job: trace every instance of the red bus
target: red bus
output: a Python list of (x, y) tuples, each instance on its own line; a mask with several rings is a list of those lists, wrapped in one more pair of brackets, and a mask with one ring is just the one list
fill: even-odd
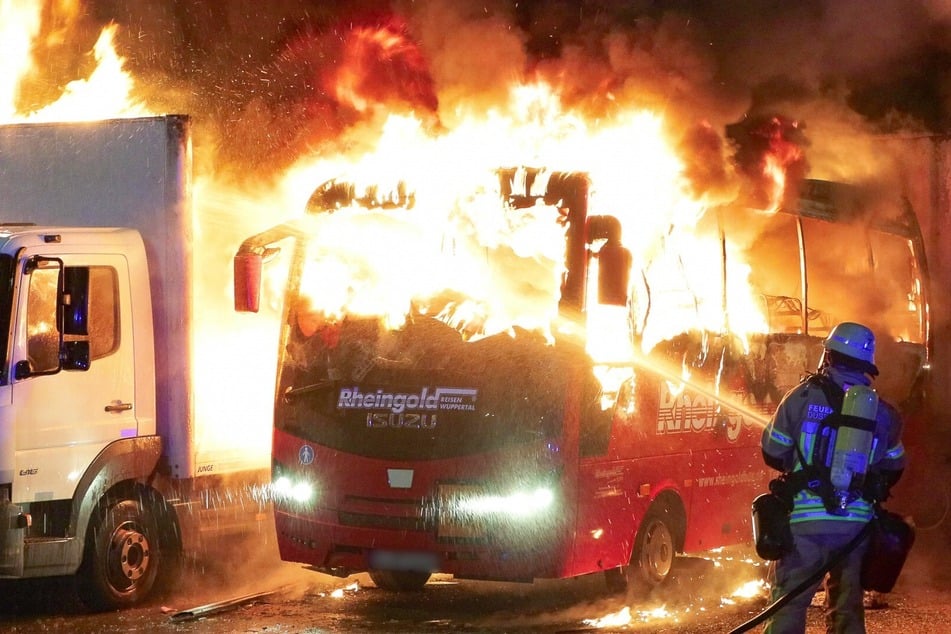
[[(315, 295), (359, 295), (353, 271), (370, 264), (337, 261), (334, 245), (345, 239), (375, 250), (364, 216), (384, 219), (391, 242), (386, 260), (398, 278), (404, 259), (417, 255), (398, 222), (416, 211), (416, 196), (401, 186), (386, 194), (331, 180), (316, 190), (304, 216), (246, 239), (235, 257), (236, 310), (257, 311), (264, 263), (280, 255), (287, 270), (274, 415), (272, 488), (280, 557), (340, 577), (367, 570), (378, 587), (401, 590), (421, 588), (435, 571), (469, 579), (516, 581), (605, 573), (609, 588), (661, 584), (669, 575), (676, 555), (751, 541), (750, 503), (770, 479), (759, 450), (760, 429), (784, 392), (816, 367), (823, 337), (838, 319), (858, 319), (877, 329), (882, 353), (899, 362), (884, 364), (880, 390), (895, 402), (912, 403), (928, 368), (928, 329), (921, 238), (910, 210), (872, 211), (845, 185), (807, 181), (801, 199), (774, 215), (746, 209), (719, 209), (694, 229), (715, 237), (706, 248), (670, 239), (662, 256), (678, 261), (673, 277), (655, 261), (634, 260), (614, 216), (589, 214), (590, 180), (583, 174), (521, 169), (499, 171), (494, 211), (509, 218), (547, 218), (558, 240), (551, 329), (509, 327), (490, 335), (486, 305), (528, 299), (538, 289), (512, 261), (530, 271), (535, 261), (513, 247), (485, 248), (486, 276), (500, 276), (515, 290), (471, 304), (459, 289), (440, 285), (425, 296), (403, 297), (404, 314), (315, 308)], [(753, 302), (763, 325), (740, 336), (740, 305)], [(625, 340), (598, 349), (591, 341), (613, 329)], [(329, 222), (338, 214), (359, 221), (341, 235)], [(444, 236), (439, 249), (457, 254), (468, 247)], [(681, 333), (669, 334), (672, 316), (687, 314)], [(851, 268), (842, 267), (842, 249), (849, 249)], [(712, 328), (702, 314), (716, 315), (721, 325)], [(738, 274), (732, 259), (751, 263)]]

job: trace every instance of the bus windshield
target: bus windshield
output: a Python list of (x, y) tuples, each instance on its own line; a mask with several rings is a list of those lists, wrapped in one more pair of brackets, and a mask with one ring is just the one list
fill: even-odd
[(380, 319), (347, 317), (335, 321), (299, 307), (295, 312), (282, 369), (276, 420), (278, 428), (308, 441), (359, 456), (384, 459), (445, 459), (538, 442), (544, 445), (560, 442), (567, 382), (578, 376), (590, 376), (586, 391), (590, 403), (596, 402), (599, 389), (592, 375), (577, 372), (585, 355), (567, 344), (552, 345), (539, 334), (526, 331), (503, 333), (468, 343), (457, 330), (430, 315), (414, 314), (398, 329), (387, 329)]

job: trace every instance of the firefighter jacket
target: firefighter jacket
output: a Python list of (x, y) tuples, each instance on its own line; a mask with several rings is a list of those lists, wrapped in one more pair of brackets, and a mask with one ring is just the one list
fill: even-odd
[[(771, 465), (789, 474), (802, 470), (802, 459), (810, 461), (822, 420), (834, 411), (833, 407), (821, 386), (807, 380), (788, 392), (781, 402), (771, 421), (763, 431), (761, 442), (765, 460)], [(842, 514), (831, 514), (826, 508), (821, 496), (807, 488), (794, 493), (790, 524), (799, 526), (800, 532), (851, 532), (857, 523), (867, 523), (872, 517), (872, 504), (862, 497), (850, 502)], [(901, 440), (901, 421), (896, 410), (880, 398), (868, 470), (870, 477), (886, 476), (896, 480), (905, 466), (905, 452)], [(870, 385), (870, 380), (865, 374), (832, 365), (821, 372), (844, 391), (854, 385)]]

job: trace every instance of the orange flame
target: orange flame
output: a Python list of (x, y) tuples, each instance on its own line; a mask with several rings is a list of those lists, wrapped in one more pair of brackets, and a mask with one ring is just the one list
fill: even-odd
[[(512, 84), (508, 101), (488, 108), (474, 100), (454, 104), (451, 128), (431, 125), (439, 104), (421, 52), (400, 22), (354, 28), (344, 41), (329, 92), (358, 112), (374, 111), (377, 116), (344, 131), (339, 146), (358, 149), (301, 158), (274, 190), (253, 196), (203, 174), (195, 180), (196, 229), (238, 240), (260, 228), (234, 222), (236, 210), (255, 209), (245, 216), (267, 225), (261, 207), (289, 216), (302, 211), (315, 186), (332, 178), (354, 181), (359, 191), (387, 197), (408, 187), (416, 201), (411, 211), (343, 209), (314, 218), (313, 254), (321, 259), (301, 280), (315, 311), (334, 318), (343, 314), (380, 315), (394, 328), (403, 322), (413, 302), (476, 338), (520, 327), (548, 333), (578, 326), (559, 322), (558, 300), (564, 265), (564, 223), (558, 202), (521, 209), (507, 208), (501, 201), (496, 170), (501, 167), (535, 166), (551, 172), (586, 173), (591, 181), (588, 215), (612, 215), (621, 222), (620, 242), (632, 253), (633, 278), (651, 278), (651, 318), (634, 323), (631, 314), (642, 306), (605, 307), (590, 299), (583, 330), (591, 357), (606, 364), (631, 358), (633, 328), (642, 351), (649, 351), (657, 342), (694, 328), (745, 335), (765, 330), (765, 321), (748, 285), (749, 269), (738, 246), (723, 244), (721, 235), (699, 227), (711, 204), (691, 188), (679, 136), (660, 113), (616, 101), (612, 111), (592, 118), (579, 108), (567, 107), (554, 87), (543, 80)], [(104, 28), (95, 47), (96, 70), (64, 87), (61, 99), (37, 112), (20, 113), (16, 108), (17, 80), (3, 89), (5, 120), (86, 120), (148, 113), (135, 99), (135, 86), (113, 44), (115, 26)], [(203, 300), (196, 310), (199, 329), (214, 329), (195, 340), (195, 357), (202, 379), (202, 402), (195, 402), (199, 417), (228, 385), (218, 365), (234, 347), (229, 347), (219, 312), (226, 309), (205, 298), (222, 296), (218, 287), (192, 295)], [(4, 11), (24, 11), (12, 33), (28, 33), (26, 41), (12, 37), (0, 40), (11, 52), (1, 57), (15, 78), (30, 72), (28, 41), (38, 32), (36, 2), (2, 4)], [(598, 368), (606, 393), (615, 391), (631, 370)], [(777, 167), (795, 163), (798, 156), (777, 137), (770, 137)], [(730, 251), (728, 275), (711, 269), (704, 254), (717, 254)], [(261, 372), (273, 371), (270, 340), (261, 335)], [(229, 421), (208, 436), (235, 439)], [(229, 247), (202, 250), (211, 258), (227, 259)], [(592, 284), (597, 280), (597, 245), (591, 245)], [(202, 276), (198, 284), (227, 286), (228, 281)], [(449, 291), (454, 300), (436, 304), (432, 299)], [(266, 420), (270, 395), (262, 399), (261, 418)], [(263, 429), (250, 443), (260, 445), (268, 430)], [(273, 382), (258, 376), (262, 392)], [(724, 297), (729, 298), (730, 315), (723, 313)]]
[(751, 119), (730, 127), (735, 140), (739, 146), (736, 157), (740, 170), (748, 176), (753, 186), (750, 196), (752, 205), (769, 212), (778, 210), (787, 194), (788, 184), (804, 177), (807, 167), (803, 148), (802, 129), (798, 121), (773, 116), (759, 119)]
[(110, 25), (102, 31), (94, 47), (94, 54), (97, 64), (94, 71), (88, 78), (75, 80), (66, 85), (62, 95), (56, 102), (27, 116), (26, 120), (33, 122), (46, 121), (83, 121), (140, 116), (152, 114), (146, 106), (132, 97), (133, 80), (123, 69), (124, 59), (116, 53), (114, 46), (115, 25)]
[(42, 5), (28, 0), (12, 0), (0, 6), (0, 81), (0, 123), (21, 122), (83, 121), (140, 116), (155, 114), (133, 97), (134, 80), (124, 69), (125, 60), (115, 51), (114, 40), (117, 27), (111, 24), (102, 30), (92, 52), (97, 64), (89, 77), (75, 79), (64, 86), (60, 97), (54, 102), (36, 111), (22, 113), (17, 106), (20, 86), (25, 78), (35, 70), (31, 55), (32, 48), (40, 32)]
[(0, 3), (0, 122), (12, 121), (17, 114), (16, 107), (19, 90), (19, 81), (33, 68), (31, 53), (33, 41), (39, 32), (41, 21), (41, 8), (35, 2), (10, 0), (12, 1)]
[[(508, 165), (540, 165), (556, 171), (589, 173), (593, 185), (588, 215), (607, 214), (620, 218), (623, 244), (634, 253), (635, 266), (651, 273), (657, 286), (656, 309), (665, 318), (653, 320), (642, 333), (645, 351), (658, 341), (695, 327), (744, 333), (764, 331), (765, 322), (747, 284), (749, 267), (734, 248), (727, 293), (733, 309), (726, 324), (720, 270), (711, 268), (702, 253), (712, 253), (719, 261), (720, 235), (695, 231), (696, 222), (706, 211), (705, 203), (690, 196), (683, 174), (684, 167), (668, 136), (662, 116), (638, 109), (621, 111), (614, 119), (588, 120), (582, 112), (566, 109), (550, 85), (540, 82), (514, 85), (508, 106), (480, 114), (472, 111), (454, 128), (435, 135), (414, 116), (392, 115), (386, 119), (368, 153), (355, 157), (344, 154), (301, 161), (288, 175), (283, 186), (304, 202), (317, 183), (342, 176), (358, 184), (357, 191), (394, 192), (402, 181), (411, 185), (416, 200), (412, 212), (341, 210), (314, 220), (315, 249), (324, 260), (310, 269), (303, 282), (314, 310), (333, 316), (348, 314), (384, 314), (392, 327), (402, 324), (412, 298), (419, 300), (449, 287), (475, 302), (464, 307), (487, 316), (484, 335), (518, 326), (547, 331), (556, 318), (564, 243), (557, 205), (506, 211), (499, 196), (495, 168)], [(628, 313), (591, 303), (588, 312), (589, 352), (607, 362), (629, 357), (630, 329)], [(596, 260), (592, 260), (591, 280), (596, 280)]]
[(436, 109), (436, 98), (425, 60), (415, 43), (407, 36), (405, 26), (394, 20), (380, 27), (363, 26), (352, 29), (345, 40), (337, 72), (331, 76), (330, 87), (340, 102), (349, 105), (359, 112), (366, 112), (373, 103), (393, 102), (392, 95), (409, 104), (432, 111)]
[[(774, 211), (778, 209), (783, 200), (786, 191), (787, 179), (787, 171), (804, 160), (804, 154), (802, 148), (789, 140), (782, 130), (779, 120), (774, 118), (774, 126), (770, 129), (769, 138), (769, 148), (764, 158), (764, 174), (772, 186), (768, 188), (768, 209)], [(789, 124), (794, 128), (798, 128), (796, 121)]]
[[(228, 270), (221, 263), (229, 261), (233, 247), (229, 245), (221, 251), (210, 247), (195, 252), (197, 257), (214, 260), (198, 264), (207, 274), (195, 277), (196, 288), (191, 289), (191, 298), (202, 298), (194, 303), (196, 332), (193, 337), (193, 364), (196, 369), (195, 386), (195, 445), (200, 461), (205, 452), (213, 451), (217, 462), (226, 470), (228, 461), (242, 462), (250, 456), (265, 465), (268, 457), (270, 429), (259, 422), (268, 420), (276, 354), (273, 343), (277, 336), (265, 327), (228, 322), (236, 320), (222, 290), (230, 280), (216, 278), (207, 271)], [(21, 82), (35, 70), (30, 54), (41, 31), (42, 4), (31, 0), (0, 2), (0, 95), (0, 123), (83, 121), (139, 116), (153, 114), (145, 105), (134, 98), (135, 83), (114, 47), (115, 24), (102, 29), (92, 52), (96, 61), (94, 70), (86, 78), (78, 78), (65, 85), (58, 100), (36, 111), (22, 112), (17, 106)], [(265, 202), (245, 196), (235, 202), (233, 189), (204, 176), (197, 178), (194, 193), (196, 214), (195, 231), (200, 235), (204, 227), (228, 236), (224, 228), (215, 227), (221, 204), (249, 212), (265, 206)], [(261, 329), (246, 345), (258, 347), (254, 356), (259, 360), (251, 372), (234, 372), (240, 365), (239, 352), (225, 333), (241, 330)], [(221, 223), (236, 233), (231, 237), (236, 243), (253, 228), (239, 229), (232, 223)], [(241, 392), (260, 396), (243, 402), (231, 397), (236, 385)], [(232, 453), (222, 460), (222, 448), (227, 448)], [(210, 298), (221, 298), (219, 306)]]

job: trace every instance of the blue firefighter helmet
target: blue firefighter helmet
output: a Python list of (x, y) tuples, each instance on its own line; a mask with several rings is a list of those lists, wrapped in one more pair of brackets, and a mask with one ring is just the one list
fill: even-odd
[(835, 351), (855, 359), (874, 365), (875, 337), (872, 331), (866, 326), (852, 322), (842, 322), (835, 326), (824, 341), (825, 349)]

